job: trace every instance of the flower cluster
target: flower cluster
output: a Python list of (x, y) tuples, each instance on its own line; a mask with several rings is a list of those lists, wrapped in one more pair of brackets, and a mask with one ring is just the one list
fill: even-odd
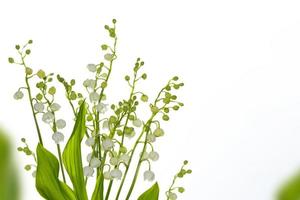
[[(108, 103), (106, 89), (109, 85), (109, 81), (113, 70), (114, 62), (117, 58), (116, 45), (117, 45), (116, 20), (112, 20), (112, 26), (104, 25), (112, 41), (111, 44), (102, 44), (103, 57), (101, 61), (87, 64), (86, 68), (90, 72), (90, 76), (82, 82), (83, 91), (79, 92), (74, 89), (76, 83), (75, 79), (67, 80), (60, 75), (56, 75), (56, 79), (63, 85), (68, 103), (73, 112), (75, 123), (73, 132), (67, 143), (64, 152), (67, 148), (76, 148), (72, 135), (77, 134), (83, 134), (78, 136), (76, 141), (83, 141), (89, 152), (84, 160), (80, 157), (78, 165), (74, 170), (82, 169), (76, 173), (84, 175), (86, 185), (89, 179), (95, 177), (96, 183), (93, 197), (109, 200), (112, 187), (116, 187), (115, 200), (119, 199), (124, 187), (125, 181), (129, 181), (129, 189), (126, 194), (126, 199), (130, 198), (136, 183), (139, 173), (142, 173), (145, 181), (154, 181), (156, 177), (152, 166), (152, 162), (158, 161), (160, 156), (155, 147), (155, 141), (164, 136), (165, 132), (161, 126), (160, 119), (167, 122), (170, 118), (170, 112), (179, 110), (184, 104), (178, 100), (175, 94), (184, 84), (180, 82), (177, 75), (170, 79), (161, 89), (150, 104), (149, 97), (137, 87), (139, 82), (147, 79), (147, 74), (142, 71), (145, 63), (141, 58), (137, 58), (133, 67), (132, 74), (124, 77), (129, 87), (129, 96), (116, 103)], [(52, 138), (57, 147), (58, 163), (64, 183), (68, 184), (65, 173), (66, 169), (74, 186), (75, 184), (68, 166), (69, 159), (62, 156), (61, 147), (64, 143), (65, 135), (62, 130), (66, 127), (66, 121), (58, 116), (61, 108), (55, 96), (57, 90), (54, 84), (54, 73), (47, 73), (42, 70), (35, 71), (28, 66), (25, 59), (31, 52), (29, 46), (33, 43), (30, 39), (24, 46), (16, 45), (16, 49), (19, 55), (19, 60), (9, 57), (8, 62), (23, 66), (25, 73), (25, 86), (19, 88), (13, 96), (17, 100), (24, 98), (24, 91), (27, 93), (39, 140), (39, 144), (44, 148), (43, 142), (44, 132), (40, 128), (39, 122), (48, 124), (51, 131)], [(18, 150), (34, 157), (37, 169), (37, 186), (39, 174), (39, 153), (35, 156), (26, 143), (24, 148), (19, 147)], [(149, 104), (149, 119), (142, 119), (139, 115), (139, 111), (146, 111), (140, 104)], [(173, 187), (174, 183), (166, 194), (169, 199), (176, 199), (176, 194)], [(192, 171), (183, 169), (175, 177), (179, 177)], [(134, 175), (130, 178), (127, 171), (135, 165)], [(147, 167), (146, 171), (140, 172), (141, 167), (144, 163)], [(77, 154), (81, 157), (81, 149), (76, 149)], [(25, 169), (30, 170), (32, 165), (26, 165)], [(133, 158), (137, 155), (136, 164)], [(181, 187), (178, 192), (184, 192)], [(45, 149), (44, 154), (49, 155)], [(85, 190), (79, 195), (84, 195)], [(35, 84), (35, 90), (31, 86)]]

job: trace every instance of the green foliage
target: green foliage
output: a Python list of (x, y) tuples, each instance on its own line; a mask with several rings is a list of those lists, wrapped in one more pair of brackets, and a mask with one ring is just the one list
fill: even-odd
[(1, 129), (0, 132), (0, 182), (0, 195), (1, 193), (0, 199), (3, 200), (18, 200), (19, 198), (19, 187), (16, 169), (13, 162), (11, 158), (11, 146), (6, 135), (5, 136)]
[(159, 186), (157, 182), (154, 185), (141, 195), (138, 199), (139, 200), (158, 200), (159, 198)]
[(296, 200), (300, 199), (300, 173), (297, 174), (297, 175), (293, 177), (284, 185), (283, 186), (280, 190), (278, 194), (276, 199), (279, 200)]
[(86, 113), (86, 109), (85, 102), (81, 104), (81, 105), (79, 113), (78, 113), (74, 128), (71, 136), (64, 150), (63, 155), (63, 162), (73, 185), (74, 191), (78, 200), (87, 200), (87, 194), (85, 186), (83, 171), (82, 162), (81, 146), (81, 142), (83, 138), (86, 131), (85, 120)]
[(77, 200), (72, 190), (66, 185), (58, 179), (59, 168), (59, 164), (57, 159), (56, 158), (52, 153), (47, 150), (39, 143), (36, 150), (37, 154), (37, 164), (36, 183), (36, 187), (41, 196), (48, 200), (60, 199), (63, 200)]

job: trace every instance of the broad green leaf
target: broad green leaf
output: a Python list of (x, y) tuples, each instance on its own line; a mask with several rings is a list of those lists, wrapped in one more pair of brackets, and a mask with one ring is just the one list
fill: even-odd
[(41, 196), (48, 200), (76, 200), (76, 198), (72, 190), (66, 185), (58, 179), (59, 169), (59, 164), (57, 159), (52, 153), (47, 150), (39, 143), (37, 147), (37, 164), (36, 183), (36, 187)]
[(0, 195), (1, 193), (0, 199), (3, 200), (18, 200), (19, 198), (19, 187), (17, 177), (16, 169), (13, 162), (12, 163), (11, 154), (11, 147), (9, 143), (8, 138), (3, 134), (1, 130), (0, 131)]
[(92, 200), (103, 200), (103, 177), (100, 173), (97, 179), (96, 185), (92, 196)]
[(138, 199), (139, 200), (158, 200), (159, 196), (159, 186), (157, 182), (154, 185), (141, 195)]
[(75, 194), (78, 200), (86, 200), (88, 199), (85, 184), (83, 172), (82, 160), (81, 147), (81, 142), (84, 136), (86, 130), (85, 121), (86, 111), (85, 102), (83, 102), (80, 107), (80, 110), (77, 116), (77, 117), (73, 131), (64, 150), (63, 155), (63, 162), (66, 169), (72, 182)]
[(278, 200), (299, 200), (300, 198), (300, 173), (298, 173), (298, 174), (288, 181), (282, 188), (279, 192), (277, 199)]

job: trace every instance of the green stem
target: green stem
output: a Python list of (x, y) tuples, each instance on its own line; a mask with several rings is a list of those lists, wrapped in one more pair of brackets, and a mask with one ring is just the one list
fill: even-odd
[[(117, 193), (116, 200), (118, 200), (120, 195), (125, 181), (131, 164), (132, 160), (134, 154), (138, 144), (139, 144), (142, 137), (144, 135), (145, 129), (146, 126), (150, 126), (151, 123), (155, 115), (156, 114), (152, 114), (152, 115), (148, 121), (147, 122), (138, 138), (135, 143), (132, 149), (132, 150), (128, 164), (128, 166), (127, 166), (123, 177)], [(149, 131), (148, 129), (147, 134)]]
[[(29, 99), (32, 112), (34, 119), (35, 125), (37, 130), (39, 141), (39, 142), (43, 147), (43, 142), (40, 129), (38, 123), (35, 112), (34, 113), (34, 108), (32, 102), (32, 96), (30, 87), (27, 75), (26, 74), (25, 80), (27, 87), (28, 95)], [(25, 66), (24, 60), (23, 62), (24, 66)]]

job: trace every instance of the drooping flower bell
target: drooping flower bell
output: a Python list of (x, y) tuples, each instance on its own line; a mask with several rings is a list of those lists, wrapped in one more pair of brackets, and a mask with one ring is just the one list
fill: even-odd
[(52, 138), (55, 142), (57, 144), (61, 143), (64, 139), (64, 135), (60, 132), (55, 132), (54, 134), (53, 132)]
[(24, 96), (23, 92), (21, 91), (17, 91), (13, 96), (15, 100), (19, 100), (23, 98)]
[(151, 181), (153, 181), (155, 178), (155, 174), (150, 170), (148, 170), (144, 172), (144, 180)]

